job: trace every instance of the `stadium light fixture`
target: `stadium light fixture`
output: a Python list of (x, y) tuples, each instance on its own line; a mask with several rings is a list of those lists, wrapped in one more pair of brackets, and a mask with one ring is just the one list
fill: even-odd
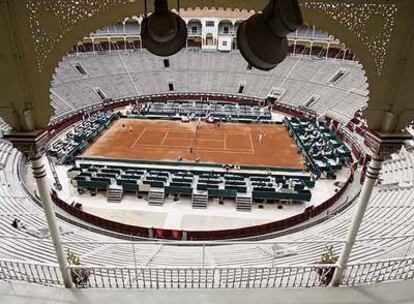
[(168, 7), (168, 0), (154, 0), (154, 13), (148, 16), (145, 16), (142, 22), (141, 29), (141, 37), (144, 47), (153, 54), (160, 56), (170, 56), (178, 52), (185, 46), (187, 37), (187, 29), (184, 20), (177, 14), (170, 11)]
[(258, 69), (267, 71), (273, 69), (286, 58), (288, 51), (288, 45), (287, 34), (296, 30), (303, 22), (302, 14), (297, 0), (270, 0), (270, 3), (264, 8), (262, 12), (255, 14), (248, 19), (242, 22), (239, 27), (237, 33), (237, 41), (239, 49), (243, 57), (249, 64)]

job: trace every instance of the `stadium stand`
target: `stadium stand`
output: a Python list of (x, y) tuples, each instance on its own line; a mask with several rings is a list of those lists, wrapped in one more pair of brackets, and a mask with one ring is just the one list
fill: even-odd
[[(272, 256), (273, 249), (270, 244), (260, 245), (260, 241), (255, 245), (231, 245), (207, 247), (205, 251), (207, 256), (205, 260), (209, 265), (236, 266), (257, 264), (262, 265), (292, 263), (306, 263), (315, 261), (319, 255), (324, 246), (323, 242), (329, 243), (344, 236), (352, 214), (352, 207), (342, 214), (332, 215), (328, 221), (300, 232), (272, 240), (276, 242), (291, 242), (291, 245), (281, 249), (274, 262)], [(361, 261), (376, 258), (390, 258), (409, 251), (412, 237), (397, 237), (409, 234), (410, 225), (401, 225), (401, 223), (410, 223), (412, 216), (410, 212), (405, 212), (412, 209), (410, 198), (414, 192), (411, 186), (406, 187), (394, 186), (385, 188), (381, 186), (375, 193), (368, 208), (367, 221), (363, 223), (359, 237), (365, 241), (359, 241), (352, 256), (352, 261)], [(14, 218), (18, 217), (24, 224), (32, 229), (44, 229), (46, 224), (42, 210), (34, 204), (31, 197), (26, 195), (19, 183), (15, 183), (17, 176), (19, 154), (14, 151), (13, 157), (8, 160), (6, 170), (12, 174), (5, 175), (7, 182), (1, 186), (2, 196), (2, 215), (3, 219), (1, 228), (3, 240), (1, 251), (2, 257), (45, 262), (53, 262), (55, 258), (51, 244), (46, 238), (43, 242), (38, 239), (28, 240), (18, 239), (30, 236), (26, 231), (14, 228), (11, 224)], [(115, 241), (114, 239), (79, 228), (59, 220), (59, 223), (65, 232), (63, 238), (66, 246), (80, 255), (85, 263), (96, 265), (132, 265), (131, 244), (105, 243), (99, 244), (99, 242)], [(136, 257), (140, 265), (147, 263), (154, 265), (179, 265), (184, 266), (201, 265), (200, 248), (146, 244), (138, 244), (136, 248)], [(356, 182), (346, 193), (349, 200), (358, 193), (359, 188)], [(316, 242), (313, 244), (303, 244), (297, 243), (304, 240)], [(184, 251), (185, 253), (181, 263), (177, 259)], [(335, 249), (340, 250), (340, 244), (336, 244)], [(289, 255), (284, 257), (287, 250)]]
[[(66, 221), (59, 220), (65, 249), (75, 252), (82, 258), (82, 263), (90, 266), (121, 267), (136, 265), (143, 267), (203, 267), (269, 267), (275, 265), (295, 265), (315, 262), (327, 245), (331, 245), (335, 251), (340, 251), (342, 244), (336, 240), (343, 239), (352, 217), (353, 207), (351, 203), (359, 193), (360, 185), (356, 181), (350, 185), (329, 213), (315, 218), (315, 225), (284, 236), (269, 237), (266, 241), (242, 244), (224, 244), (213, 246), (204, 245), (194, 246), (176, 246), (165, 243), (132, 243), (120, 240), (111, 236), (106, 236), (110, 229), (102, 229), (97, 233), (88, 230), (93, 228), (86, 221), (82, 227), (73, 225), (77, 220), (68, 213), (60, 211)], [(21, 156), (15, 149), (11, 149), (11, 155), (5, 159), (5, 166), (1, 175), (4, 179), (0, 188), (2, 199), (2, 220), (1, 231), (2, 241), (0, 252), (2, 258), (45, 263), (56, 263), (53, 247), (48, 237), (44, 215), (39, 205), (32, 204), (36, 197), (29, 195), (18, 180), (24, 171)], [(351, 256), (351, 263), (362, 263), (376, 259), (389, 259), (412, 254), (410, 230), (413, 188), (410, 184), (395, 184), (392, 178), (383, 178), (386, 182), (375, 190), (367, 211), (367, 220), (363, 222), (358, 239)], [(404, 150), (395, 159), (408, 159), (412, 152)], [(228, 277), (229, 280), (245, 282), (250, 280), (244, 275), (236, 278)], [(15, 219), (21, 220), (22, 226), (16, 228), (11, 225)], [(172, 183), (172, 178), (178, 178), (173, 174), (169, 174), (168, 183)], [(406, 166), (400, 165), (395, 176)], [(345, 212), (340, 212), (335, 208), (343, 208)], [(186, 179), (182, 175), (178, 173), (180, 179)], [(407, 172), (412, 171), (408, 165)]]
[(346, 165), (352, 162), (352, 158), (351, 151), (336, 136), (326, 125), (318, 121), (312, 121), (300, 120), (296, 118), (286, 119), (284, 121), (286, 126), (290, 131), (291, 136), (294, 138), (301, 152), (307, 157), (308, 165), (318, 177), (324, 172), (328, 178), (335, 179), (335, 171), (341, 169), (343, 165)]
[[(106, 53), (98, 56), (91, 54), (70, 55), (64, 58), (57, 69), (52, 87), (52, 103), (57, 109), (56, 115), (63, 114), (68, 108), (75, 109), (88, 105), (101, 102), (104, 98), (97, 93), (98, 89), (102, 91), (106, 98), (116, 99), (141, 95), (165, 93), (169, 92), (168, 83), (174, 83), (174, 92), (237, 93), (241, 83), (245, 84), (243, 95), (254, 97), (265, 98), (273, 88), (283, 88), (285, 92), (278, 101), (293, 106), (304, 106), (312, 95), (318, 95), (319, 99), (311, 105), (310, 109), (321, 114), (328, 114), (339, 121), (346, 123), (352, 119), (356, 111), (366, 106), (367, 96), (367, 83), (360, 64), (345, 60), (319, 60), (308, 56), (300, 57), (290, 57), (269, 73), (253, 70), (247, 70), (245, 62), (237, 52), (226, 54), (215, 52), (180, 52), (169, 59), (171, 63), (170, 68), (164, 68), (162, 60), (144, 51), (129, 53), (121, 52)], [(329, 82), (341, 70), (347, 71), (336, 83)], [(74, 67), (79, 63), (87, 73), (83, 75)]]
[(147, 184), (154, 188), (162, 189), (164, 195), (185, 195), (193, 197), (193, 207), (195, 193), (208, 191), (208, 197), (232, 198), (235, 199), (241, 194), (248, 195), (250, 199), (286, 200), (297, 201), (309, 201), (311, 197), (311, 192), (304, 187), (314, 187), (315, 182), (307, 176), (264, 175), (224, 173), (207, 173), (204, 171), (159, 170), (153, 169), (149, 170), (141, 168), (124, 166), (113, 166), (93, 164), (80, 164), (80, 167), (73, 167), (68, 171), (68, 175), (73, 181), (74, 186), (80, 191), (87, 189), (91, 191), (106, 191), (110, 185), (115, 185), (121, 186), (123, 191), (138, 193), (140, 186)]
[[(321, 115), (327, 115), (352, 129), (341, 129), (363, 146), (363, 141), (352, 130), (363, 127), (354, 115), (355, 111), (366, 106), (366, 95), (367, 85), (360, 66), (354, 62), (339, 60), (325, 60), (323, 65), (310, 57), (291, 57), (268, 75), (255, 71), (247, 71), (237, 53), (227, 54), (190, 52), (173, 56), (168, 71), (163, 67), (161, 62), (144, 51), (135, 53), (119, 53), (94, 56), (87, 54), (65, 57), (57, 70), (53, 84), (51, 97), (58, 114), (75, 113), (77, 109), (97, 105), (103, 102), (154, 93), (168, 92), (168, 83), (172, 81), (176, 92), (237, 92), (240, 83), (244, 84), (244, 96), (264, 99), (273, 88), (282, 88), (286, 91), (277, 101), (279, 107), (285, 106), (287, 111), (294, 112), (296, 107)], [(60, 216), (67, 220), (59, 220), (65, 248), (78, 254), (86, 265), (107, 266), (178, 267), (250, 267), (314, 263), (327, 245), (332, 245), (335, 251), (340, 251), (342, 244), (336, 240), (344, 238), (353, 210), (352, 203), (361, 188), (355, 181), (349, 185), (342, 196), (328, 210), (329, 214), (320, 214), (313, 219), (316, 225), (309, 227), (304, 223), (300, 224), (297, 232), (286, 235), (267, 236), (267, 240), (254, 243), (222, 245), (175, 246), (164, 243), (132, 243), (114, 238), (120, 236), (108, 227), (98, 229), (90, 222), (84, 221), (81, 226), (73, 225), (78, 219), (71, 214), (73, 207), (61, 201)], [(381, 186), (374, 193), (367, 212), (369, 220), (363, 223), (358, 241), (352, 253), (351, 262), (355, 263), (384, 258), (388, 259), (410, 254), (412, 238), (409, 234), (408, 226), (397, 226), (401, 222), (410, 223), (410, 213), (402, 210), (409, 210), (413, 191), (410, 182), (412, 167), (409, 162), (412, 152), (404, 150), (385, 163)], [(32, 203), (38, 200), (24, 191), (18, 180), (23, 171), (21, 155), (5, 143), (2, 149), (2, 184), (0, 189), (3, 198), (1, 235), (4, 240), (0, 250), (0, 257), (46, 263), (57, 262), (49, 239), (43, 212), (38, 205)], [(122, 186), (122, 191), (135, 191), (137, 178), (148, 183), (159, 183), (160, 176), (143, 170), (141, 175), (125, 171), (101, 172), (115, 168), (100, 168), (92, 173), (86, 168), (74, 167), (70, 172), (75, 184), (81, 181), (79, 173), (96, 178), (96, 174), (111, 174), (109, 183)], [(203, 185), (198, 175), (186, 176), (187, 172), (169, 172), (162, 182), (165, 189), (173, 194), (187, 194)], [(253, 187), (253, 179), (244, 177), (242, 186), (239, 175), (235, 186), (234, 177), (219, 176), (220, 183), (214, 185), (238, 193)], [(145, 105), (145, 114), (152, 114), (166, 107), (180, 111), (182, 106), (151, 101)], [(341, 70), (347, 71), (334, 84), (329, 81)], [(245, 114), (256, 113), (253, 106), (244, 107)], [(11, 225), (17, 218), (24, 225), (16, 228)], [(319, 97), (306, 108), (307, 101), (314, 95)], [(76, 65), (82, 66), (84, 74), (80, 73)], [(103, 189), (107, 190), (108, 183), (106, 179)], [(264, 113), (263, 119), (268, 118), (268, 113)], [(156, 237), (163, 237), (154, 231)], [(137, 107), (138, 113), (143, 108)]]
[[(233, 245), (205, 247), (205, 258), (201, 262), (200, 247), (187, 247), (147, 244), (135, 245), (138, 253), (131, 255), (131, 243), (120, 244), (104, 242), (116, 242), (113, 238), (77, 227), (60, 220), (59, 224), (62, 228), (65, 246), (78, 253), (84, 262), (93, 265), (131, 265), (134, 259), (141, 265), (178, 265), (187, 266), (204, 264), (219, 266), (235, 266), (259, 264), (264, 265), (290, 263), (306, 263), (315, 261), (325, 244), (320, 241), (330, 243), (344, 237), (354, 207), (350, 207), (343, 213), (329, 215), (329, 220), (303, 231), (269, 240), (273, 242), (287, 242), (292, 244), (281, 246), (277, 251), (277, 255), (273, 255), (273, 247), (269, 244), (260, 245), (260, 242), (255, 245)], [(21, 155), (14, 149), (5, 148), (11, 151), (9, 157), (5, 158), (5, 166), (2, 172), (2, 182), (0, 190), (2, 191), (2, 239), (1, 257), (16, 258), (41, 262), (55, 262), (52, 246), (47, 237), (39, 239), (46, 226), (43, 211), (33, 203), (33, 198), (24, 191), (19, 181), (19, 171), (22, 170)], [(364, 239), (360, 241), (353, 252), (352, 261), (362, 261), (374, 258), (392, 258), (402, 253), (409, 254), (412, 237), (408, 237), (410, 226), (399, 223), (411, 223), (411, 215), (409, 211), (411, 207), (411, 197), (414, 193), (411, 186), (389, 185), (387, 184), (376, 189), (368, 209), (368, 220), (362, 224), (360, 237)], [(359, 183), (352, 183), (341, 200), (342, 204), (351, 200), (356, 196), (359, 190)], [(11, 224), (14, 218), (19, 218), (28, 229), (16, 229)], [(412, 152), (403, 150), (400, 157), (412, 157)], [(170, 257), (183, 255), (181, 262)], [(304, 240), (316, 243), (308, 244), (299, 243)], [(341, 244), (335, 244), (334, 249), (339, 250)], [(36, 239), (24, 239), (37, 235)], [(411, 172), (409, 166), (406, 171)]]
[(115, 120), (120, 117), (120, 113), (111, 113), (97, 112), (83, 120), (79, 125), (75, 126), (72, 131), (66, 134), (64, 139), (60, 139), (54, 142), (52, 146), (47, 151), (48, 156), (54, 157), (64, 164), (68, 164), (72, 162), (78, 154), (85, 150), (86, 145), (91, 142), (106, 128)]
[(166, 118), (170, 119), (186, 117), (196, 117), (211, 120), (211, 122), (217, 121), (236, 122), (248, 123), (251, 122), (258, 122), (262, 123), (267, 122), (272, 123), (271, 118), (271, 111), (267, 108), (257, 106), (222, 103), (194, 102), (196, 103), (191, 104), (187, 102), (182, 103), (178, 102), (152, 102), (134, 106), (132, 113), (155, 119), (162, 119)]

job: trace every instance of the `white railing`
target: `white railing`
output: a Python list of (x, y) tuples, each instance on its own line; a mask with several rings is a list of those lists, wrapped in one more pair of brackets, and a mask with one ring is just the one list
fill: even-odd
[[(297, 255), (297, 246), (304, 245), (319, 244), (321, 255), (327, 247), (334, 246), (338, 248), (345, 243), (341, 240), (330, 240), (325, 242), (321, 241), (248, 241), (158, 241), (112, 242), (61, 242), (66, 252), (70, 251), (79, 254), (76, 248), (82, 248), (83, 245), (94, 244), (96, 248), (114, 248), (122, 250), (123, 258), (122, 265), (137, 268), (145, 266), (149, 261), (160, 257), (160, 252), (164, 250), (173, 252), (176, 259), (179, 258), (179, 262), (173, 258), (165, 260), (173, 267), (180, 268), (190, 267), (203, 268), (217, 266), (217, 261), (213, 262), (215, 258), (210, 258), (218, 254), (213, 252), (217, 248), (234, 248), (229, 250), (228, 254), (231, 254), (232, 250), (250, 255), (252, 249), (260, 248), (263, 254), (257, 257), (257, 264), (261, 266), (275, 267), (279, 263), (278, 259)], [(224, 267), (245, 267), (250, 265), (243, 264), (241, 256), (231, 262), (226, 258), (222, 265), (228, 264)], [(228, 253), (223, 252), (218, 255), (224, 256)], [(179, 255), (184, 255), (189, 258), (184, 258)]]
[[(325, 287), (329, 273), (333, 273), (335, 267), (331, 265), (288, 265), (275, 267), (221, 268), (154, 268), (144, 267), (140, 268), (126, 267), (70, 266), (72, 277), (77, 287), (102, 288), (127, 288), (150, 289), (170, 289), (231, 288), (290, 288)], [(0, 264), (0, 279), (10, 281), (22, 281), (52, 286), (63, 286), (57, 264), (39, 264), (2, 260)]]
[(227, 268), (149, 268), (145, 267), (139, 268), (115, 267), (83, 266), (71, 267), (72, 273), (81, 272), (87, 274), (82, 282), (82, 287), (99, 288), (128, 288), (151, 289), (182, 289), (243, 288), (291, 288), (320, 287), (326, 286), (328, 270), (330, 268), (333, 274), (334, 267), (331, 265), (295, 265), (297, 266), (285, 265), (287, 266), (267, 267)]
[(63, 286), (63, 280), (59, 268), (58, 264), (46, 264), (30, 262), (23, 261), (5, 260), (0, 260), (0, 280), (25, 281), (25, 282), (42, 284), (44, 285)]
[[(109, 267), (93, 266), (71, 266), (70, 270), (77, 287), (100, 288), (176, 289), (207, 289), (220, 288), (224, 289), (257, 288), (296, 288), (325, 287), (329, 285), (333, 273), (337, 266), (330, 264), (316, 264), (314, 265), (281, 265), (274, 267), (242, 267), (238, 268), (230, 267), (185, 268), (165, 267), (160, 268), (152, 267), (121, 267), (113, 266)], [(344, 275), (341, 286), (354, 286), (384, 282), (413, 279), (414, 275), (414, 257), (392, 259), (349, 264)], [(22, 281), (52, 286), (64, 286), (62, 281), (57, 264), (45, 264), (7, 260), (0, 260), (0, 280), (15, 281)]]
[(347, 286), (351, 286), (377, 283), (389, 281), (406, 280), (414, 278), (414, 257), (406, 257), (402, 258), (398, 258), (364, 262), (360, 263), (349, 263), (342, 279), (342, 285)]
[[(111, 266), (107, 267), (86, 265), (78, 266), (70, 266), (72, 277), (77, 287), (102, 288), (128, 288), (151, 289), (173, 289), (182, 288), (186, 289), (203, 288), (293, 288), (324, 287), (328, 286), (337, 265), (329, 264), (312, 264), (310, 265), (280, 265), (273, 267), (133, 267)], [(414, 278), (414, 256), (409, 257), (388, 259), (348, 264), (340, 286), (354, 286), (391, 281), (410, 280)], [(22, 281), (51, 286), (64, 286), (57, 264), (49, 264), (10, 260), (0, 260), (0, 280), (13, 281)]]

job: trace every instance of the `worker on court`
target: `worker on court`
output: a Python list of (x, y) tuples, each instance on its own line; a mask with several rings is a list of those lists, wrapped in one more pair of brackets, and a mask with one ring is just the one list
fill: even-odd
[(264, 136), (263, 133), (260, 132), (259, 135), (259, 143), (262, 144)]

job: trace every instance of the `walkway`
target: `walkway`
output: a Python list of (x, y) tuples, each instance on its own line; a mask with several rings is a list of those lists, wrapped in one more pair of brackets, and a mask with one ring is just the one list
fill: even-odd
[(158, 303), (181, 304), (193, 303), (208, 304), (213, 303), (217, 304), (228, 303), (240, 304), (255, 303), (271, 303), (275, 304), (282, 303), (291, 304), (295, 303), (308, 304), (312, 303), (346, 304), (373, 303), (377, 304), (388, 303), (414, 303), (414, 281), (409, 281), (394, 283), (386, 283), (357, 288), (295, 289), (276, 289), (212, 290), (115, 290), (80, 289), (76, 290), (57, 289), (22, 283), (0, 283), (0, 303), (16, 304), (25, 303), (35, 304), (40, 303), (45, 304), (74, 303), (78, 304), (87, 303), (98, 303), (102, 304), (111, 303), (140, 303), (153, 304)]

